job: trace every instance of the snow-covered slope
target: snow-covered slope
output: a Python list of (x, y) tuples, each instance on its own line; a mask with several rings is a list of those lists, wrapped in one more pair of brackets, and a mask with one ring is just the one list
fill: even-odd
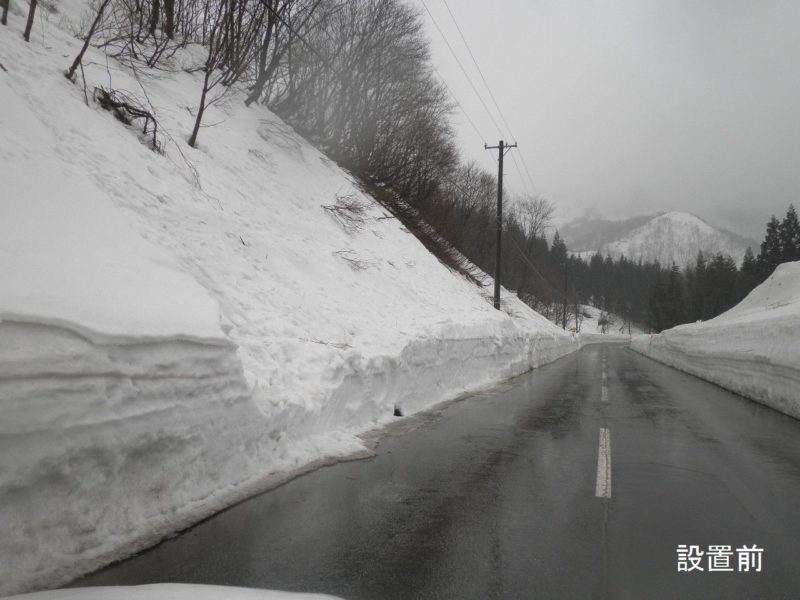
[(769, 279), (755, 289), (739, 304), (725, 313), (706, 322), (679, 326), (654, 336), (640, 336), (634, 339), (632, 347), (644, 354), (763, 403), (796, 418), (800, 418), (800, 262), (781, 264)]
[[(510, 295), (503, 296), (504, 312), (495, 311), (480, 289), (448, 270), (376, 202), (361, 193), (353, 179), (262, 107), (246, 108), (236, 94), (209, 109), (198, 150), (187, 146), (202, 75), (181, 69), (196, 64), (192, 47), (176, 56), (173, 73), (132, 72), (91, 49), (84, 60), (88, 94), (62, 76), (81, 43), (69, 34), (69, 18), (43, 11), (28, 45), (21, 40), (22, 19), (16, 12), (0, 35), (0, 182), (0, 557), (0, 594), (57, 584), (137, 550), (291, 474), (332, 458), (365, 453), (357, 434), (391, 419), (395, 406), (406, 414), (551, 361), (575, 349), (573, 339)], [(91, 100), (96, 84), (126, 90), (153, 106), (166, 154), (153, 153), (139, 138), (136, 128), (124, 126)], [(347, 230), (326, 209), (343, 196), (353, 197), (363, 208), (361, 228)], [(79, 1), (65, 0), (57, 10), (78, 15)]]
[[(607, 312), (590, 305), (580, 305), (579, 311), (581, 315), (580, 321), (578, 329), (581, 334), (604, 334), (604, 327), (605, 329), (605, 334), (623, 334), (628, 337), (629, 328), (628, 324), (624, 317), (616, 314)], [(641, 328), (631, 323), (630, 328), (630, 334), (635, 335), (643, 333)], [(600, 322), (604, 314), (606, 322), (605, 327)], [(572, 322), (568, 322), (568, 326), (575, 325), (573, 314)]]
[[(628, 325), (624, 317), (604, 311), (589, 305), (580, 305), (580, 317), (577, 329), (579, 340), (582, 345), (594, 343), (619, 342), (628, 342), (631, 336), (643, 333), (639, 327), (633, 324)], [(568, 328), (575, 326), (574, 313), (567, 322)], [(600, 323), (604, 315), (606, 322), (605, 327)]]
[(581, 241), (574, 242), (566, 238), (568, 246), (575, 254), (588, 258), (597, 252), (617, 258), (622, 255), (633, 260), (658, 261), (663, 265), (669, 265), (673, 262), (682, 267), (696, 259), (698, 252), (702, 251), (707, 258), (719, 252), (731, 255), (737, 263), (741, 261), (749, 242), (739, 236), (712, 226), (695, 215), (683, 212), (674, 211), (658, 215), (641, 224), (634, 220), (629, 221), (637, 226), (622, 233), (616, 238), (587, 246)]

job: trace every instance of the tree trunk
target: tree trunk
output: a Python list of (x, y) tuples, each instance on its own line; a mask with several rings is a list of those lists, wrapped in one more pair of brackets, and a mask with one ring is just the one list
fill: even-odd
[(103, 0), (103, 2), (99, 8), (96, 16), (88, 33), (81, 50), (66, 73), (64, 74), (69, 80), (73, 79), (76, 69), (80, 65), (82, 58), (99, 23), (105, 9), (111, 1), (109, 0)]
[(211, 74), (211, 70), (207, 65), (204, 81), (202, 93), (197, 115), (192, 134), (188, 142), (191, 147), (196, 147), (197, 138), (198, 136), (201, 123), (205, 108), (206, 98), (209, 86), (209, 79)]
[(159, 0), (153, 0), (152, 4), (151, 15), (149, 30), (150, 35), (156, 36), (155, 34), (159, 19), (160, 8), (160, 4)]
[(7, 16), (9, 8), (10, 2), (12, 0), (4, 0), (3, 2), (2, 11), (2, 15), (0, 18), (0, 24), (4, 25), (4, 27), (7, 23)]
[(170, 39), (174, 39), (174, 24), (175, 0), (164, 0), (165, 20), (164, 29), (165, 35)]
[[(29, 42), (30, 37), (30, 33), (32, 28), (35, 12), (37, 5), (37, 0), (31, 0), (29, 10), (26, 27), (24, 33), (24, 38), (26, 42)], [(5, 1), (11, 1), (7, 0)]]

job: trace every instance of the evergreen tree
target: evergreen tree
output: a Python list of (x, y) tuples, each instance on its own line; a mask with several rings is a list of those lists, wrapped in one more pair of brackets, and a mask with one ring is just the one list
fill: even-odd
[(705, 258), (701, 250), (698, 253), (694, 267), (687, 269), (687, 285), (690, 301), (687, 317), (689, 321), (703, 320), (707, 318), (707, 270)]
[(782, 251), (779, 232), (780, 224), (776, 217), (772, 215), (770, 220), (767, 224), (766, 236), (764, 240), (761, 244), (761, 249), (757, 261), (760, 281), (763, 281), (772, 274), (774, 270), (781, 261), (782, 255)]
[(661, 277), (659, 273), (658, 278), (653, 286), (649, 296), (648, 307), (647, 323), (650, 329), (655, 332), (659, 332), (665, 328), (666, 319), (665, 317), (664, 302), (666, 295), (666, 290)]
[(562, 240), (558, 231), (556, 231), (550, 249), (551, 255), (556, 264), (562, 266), (565, 264), (567, 257), (567, 248), (565, 242)]
[(683, 278), (679, 268), (674, 262), (670, 270), (666, 291), (666, 295), (663, 302), (664, 328), (670, 328), (685, 322), (686, 313), (685, 306)]
[(793, 205), (790, 205), (785, 217), (778, 228), (778, 234), (780, 245), (780, 262), (787, 262), (800, 260), (800, 224), (797, 213)]
[(708, 290), (707, 299), (709, 312), (707, 317), (712, 318), (733, 307), (736, 303), (738, 273), (735, 261), (728, 255), (717, 253), (709, 264), (707, 272), (708, 278)]
[(749, 246), (745, 253), (739, 273), (738, 284), (737, 303), (743, 299), (751, 291), (759, 284), (758, 265), (752, 250)]

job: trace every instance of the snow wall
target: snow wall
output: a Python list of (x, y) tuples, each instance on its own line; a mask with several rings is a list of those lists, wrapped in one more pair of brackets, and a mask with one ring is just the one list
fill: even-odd
[[(395, 406), (407, 414), (516, 375), (575, 350), (579, 343), (505, 292), (502, 311), (493, 310), (489, 294), (442, 265), (350, 177), (263, 107), (247, 108), (235, 93), (210, 107), (197, 150), (186, 146), (202, 75), (188, 72), (203, 57), (191, 47), (176, 56), (169, 73), (133, 72), (91, 49), (84, 60), (87, 90), (99, 85), (134, 91), (144, 89), (158, 118), (163, 154), (153, 152), (135, 127), (125, 127), (62, 76), (66, 58), (74, 56), (82, 43), (69, 32), (86, 3), (64, 0), (51, 18), (35, 21), (31, 44), (21, 42), (22, 18), (11, 19), (0, 46), (7, 70), (0, 70), (0, 175), (2, 190), (0, 229), (0, 595), (58, 585), (153, 544), (235, 502), (323, 462), (368, 454), (358, 434), (392, 420)], [(331, 208), (343, 197), (361, 206), (360, 218), (349, 226)]]
[(706, 322), (682, 325), (653, 336), (638, 336), (633, 339), (632, 348), (649, 357), (702, 378), (794, 417), (800, 419), (800, 262), (781, 264), (769, 279), (756, 288), (737, 306), (717, 317)]

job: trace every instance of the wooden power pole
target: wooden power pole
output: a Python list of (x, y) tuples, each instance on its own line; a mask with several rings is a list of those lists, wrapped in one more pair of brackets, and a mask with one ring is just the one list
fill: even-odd
[(565, 256), (564, 269), (564, 294), (563, 311), (563, 315), (562, 328), (566, 331), (567, 319), (568, 293), (568, 261)]
[(498, 149), (498, 184), (497, 205), (496, 228), (496, 251), (494, 281), (494, 307), (499, 310), (500, 306), (501, 266), (501, 249), (502, 227), (502, 207), (503, 185), (503, 159), (506, 152), (512, 148), (516, 148), (518, 143), (510, 144), (504, 144), (504, 140), (500, 140), (498, 146), (487, 146), (485, 143), (485, 149)]

